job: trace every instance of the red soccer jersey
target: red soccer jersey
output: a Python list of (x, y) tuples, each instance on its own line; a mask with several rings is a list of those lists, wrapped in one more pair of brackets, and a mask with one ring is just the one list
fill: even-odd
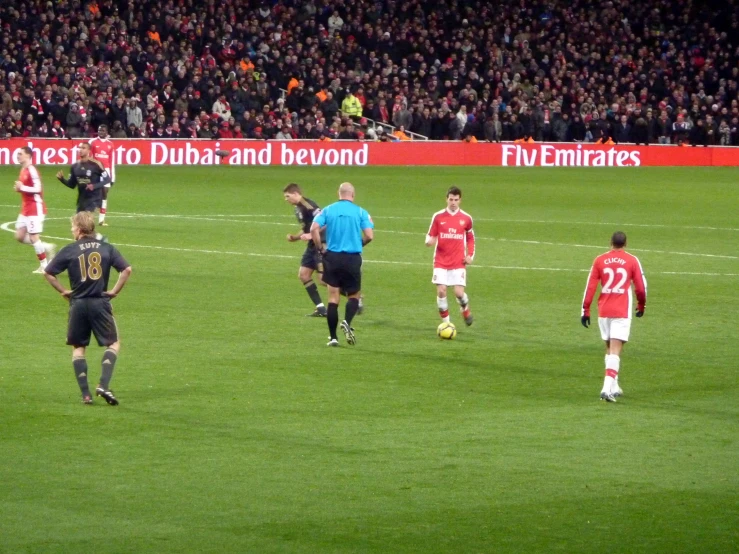
[(590, 271), (584, 296), (582, 315), (590, 316), (590, 309), (599, 281), (601, 285), (601, 291), (598, 303), (598, 316), (606, 318), (632, 318), (633, 302), (631, 287), (633, 283), (637, 298), (637, 309), (643, 311), (646, 303), (647, 283), (640, 262), (636, 257), (622, 250), (612, 250), (596, 258)]
[(114, 147), (112, 143), (109, 139), (103, 139), (96, 137), (89, 141), (92, 156), (97, 160), (101, 162), (111, 177), (111, 182), (115, 181)]
[(464, 259), (466, 255), (473, 257), (475, 250), (475, 241), (472, 217), (461, 209), (452, 214), (446, 209), (434, 214), (428, 233), (428, 237), (437, 238), (434, 256), (434, 268), (447, 269), (461, 269), (465, 267)]
[(45, 215), (47, 211), (43, 198), (43, 188), (41, 180), (37, 170), (32, 164), (27, 167), (21, 169), (19, 180), (22, 184), (20, 191), (22, 195), (21, 215), (26, 216), (36, 216)]

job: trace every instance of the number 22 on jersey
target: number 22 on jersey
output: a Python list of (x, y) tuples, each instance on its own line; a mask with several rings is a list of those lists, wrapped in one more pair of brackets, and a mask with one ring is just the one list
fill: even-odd
[[(612, 268), (607, 267), (603, 269), (603, 273), (607, 276), (607, 281), (602, 287), (602, 294), (624, 294), (625, 291), (624, 286), (628, 279), (628, 272), (623, 268), (616, 268), (615, 273)], [(620, 279), (614, 288), (613, 284), (618, 275)]]

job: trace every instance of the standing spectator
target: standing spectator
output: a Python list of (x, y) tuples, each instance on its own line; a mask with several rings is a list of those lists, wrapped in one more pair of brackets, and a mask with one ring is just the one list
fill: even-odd
[(492, 116), (487, 118), (484, 125), (484, 129), (485, 139), (489, 142), (500, 142), (502, 139), (502, 125), (498, 114), (494, 113)]
[(376, 122), (381, 123), (390, 124), (390, 114), (386, 104), (386, 100), (382, 97), (378, 102), (378, 103), (373, 112), (372, 117)]
[(614, 138), (616, 142), (620, 144), (632, 142), (632, 127), (628, 122), (628, 118), (625, 114), (620, 117), (620, 122), (616, 126), (614, 133)]
[(402, 101), (399, 103), (396, 102), (397, 109), (394, 109), (392, 118), (392, 122), (395, 127), (404, 127), (405, 129), (409, 129), (413, 122), (413, 118), (411, 113)]
[(138, 105), (136, 99), (130, 99), (127, 107), (126, 108), (126, 121), (129, 128), (132, 124), (135, 128), (139, 129), (142, 127), (143, 121), (143, 117), (141, 109)]
[(50, 131), (50, 137), (55, 138), (70, 138), (65, 131), (61, 126), (61, 121), (55, 120)]
[(324, 114), (327, 120), (332, 120), (337, 114), (339, 110), (339, 107), (334, 97), (333, 93), (330, 90), (326, 92), (326, 98), (320, 105), (320, 109)]
[(67, 132), (70, 138), (77, 138), (81, 136), (82, 130), (83, 118), (81, 114), (77, 103), (71, 103), (69, 113), (67, 116), (66, 124)]
[(569, 135), (571, 140), (575, 142), (585, 142), (587, 135), (587, 131), (586, 126), (579, 113), (575, 113), (573, 117)]
[(226, 99), (225, 95), (220, 95), (217, 100), (213, 103), (212, 108), (212, 113), (226, 120), (231, 119), (231, 112), (230, 105)]
[(347, 95), (343, 101), (341, 106), (342, 115), (353, 118), (353, 120), (361, 117), (362, 109), (361, 103), (359, 101), (354, 95), (350, 88)]
[(334, 35), (336, 32), (341, 30), (344, 24), (344, 21), (339, 14), (339, 12), (335, 10), (331, 16), (328, 20), (328, 30), (330, 35)]
[(638, 145), (649, 145), (649, 138), (648, 123), (646, 119), (640, 116), (636, 121), (632, 129), (632, 135), (633, 141)]
[(555, 142), (567, 142), (570, 137), (570, 126), (569, 115), (566, 113), (562, 113), (560, 108), (558, 106), (553, 114), (552, 123), (552, 137)]

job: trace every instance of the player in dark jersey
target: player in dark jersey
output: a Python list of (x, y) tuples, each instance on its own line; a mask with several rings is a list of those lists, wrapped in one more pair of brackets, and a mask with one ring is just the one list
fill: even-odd
[[(44, 270), (46, 279), (70, 304), (67, 337), (67, 344), (73, 346), (73, 367), (85, 404), (93, 404), (87, 380), (88, 371), (85, 350), (93, 333), (99, 345), (106, 347), (102, 360), (102, 372), (100, 381), (96, 389), (96, 395), (102, 397), (109, 405), (117, 405), (118, 401), (109, 387), (120, 348), (118, 332), (110, 301), (119, 294), (131, 274), (131, 267), (114, 246), (95, 238), (94, 214), (90, 212), (79, 212), (72, 219), (72, 233), (76, 241), (61, 249)], [(56, 276), (64, 271), (68, 272), (71, 290), (65, 289)], [(119, 272), (118, 280), (111, 290), (107, 290), (111, 267)]]
[(61, 170), (56, 175), (57, 179), (70, 189), (78, 188), (77, 213), (85, 211), (90, 212), (101, 209), (103, 197), (103, 190), (106, 184), (111, 183), (111, 177), (101, 163), (91, 157), (91, 151), (89, 143), (82, 143), (79, 147), (80, 160), (71, 166), (70, 176), (66, 178)]
[(320, 213), (320, 208), (317, 203), (303, 196), (301, 188), (296, 184), (290, 183), (283, 190), (285, 200), (295, 207), (295, 214), (301, 227), (301, 232), (297, 234), (288, 234), (286, 239), (290, 242), (306, 241), (307, 245), (301, 260), (298, 276), (315, 307), (315, 311), (308, 315), (314, 317), (325, 317), (327, 313), (313, 278), (313, 272), (318, 274), (319, 283), (323, 284), (322, 280), (323, 266), (320, 249), (316, 247), (310, 236), (310, 228), (314, 218)]

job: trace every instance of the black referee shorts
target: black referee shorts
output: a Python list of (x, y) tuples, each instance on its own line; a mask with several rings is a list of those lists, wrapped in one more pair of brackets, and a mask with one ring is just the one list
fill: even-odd
[(109, 346), (118, 341), (118, 332), (116, 323), (113, 315), (112, 306), (109, 298), (83, 298), (70, 300), (70, 304), (67, 337), (67, 344), (74, 346), (89, 346), (91, 334), (94, 334), (99, 346)]
[(342, 253), (327, 251), (323, 257), (324, 272), (323, 277), (324, 282), (330, 286), (342, 289), (345, 294), (350, 295), (355, 294), (361, 291), (361, 281), (362, 277), (361, 272), (362, 261), (361, 254)]
[(313, 246), (308, 246), (304, 252), (301, 259), (301, 267), (305, 267), (323, 274), (324, 270), (322, 256), (321, 252)]

